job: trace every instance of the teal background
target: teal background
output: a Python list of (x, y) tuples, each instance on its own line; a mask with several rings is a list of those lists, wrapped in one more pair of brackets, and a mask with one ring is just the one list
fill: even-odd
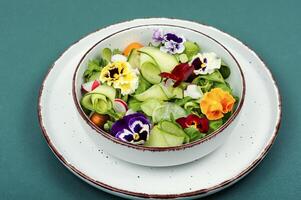
[(300, 63), (301, 53), (301, 26), (300, 1), (262, 1), (217, 0), (195, 1), (163, 1), (130, 0), (124, 1), (104, 1), (96, 0), (90, 1), (68, 0), (63, 1), (37, 0), (18, 1), (14, 0), (5, 1), (0, 0), (0, 85), (1, 89), (0, 104), (0, 199), (33, 199), (120, 199), (100, 191), (88, 185), (73, 175), (57, 160), (48, 147), (39, 129), (36, 110), (38, 91), (45, 74), (50, 66), (67, 47), (80, 38), (95, 30), (117, 22), (136, 18), (151, 17), (168, 17), (186, 19), (205, 23), (214, 26), (227, 32), (249, 45), (262, 57), (270, 68), (278, 83), (283, 99), (283, 120), (279, 135), (272, 149), (260, 165), (245, 178), (233, 186), (207, 198), (212, 199), (234, 200), (243, 199), (300, 199), (301, 193), (301, 117), (300, 112), (301, 94), (299, 84), (301, 69)]

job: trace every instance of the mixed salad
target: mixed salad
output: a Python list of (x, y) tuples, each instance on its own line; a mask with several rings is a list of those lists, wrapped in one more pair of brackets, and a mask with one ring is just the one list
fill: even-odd
[(124, 50), (105, 48), (100, 52), (100, 57), (89, 61), (87, 68), (83, 74), (84, 82), (82, 89), (83, 95), (81, 99), (81, 106), (94, 124), (118, 139), (124, 142), (152, 147), (166, 147), (177, 146), (206, 137), (224, 124), (232, 114), (239, 98), (234, 96), (227, 79), (230, 75), (230, 68), (213, 52), (202, 52), (200, 46), (196, 42), (190, 41), (183, 36), (174, 33), (164, 32), (161, 28), (153, 31), (152, 41), (147, 45), (143, 45), (137, 42), (130, 43)]

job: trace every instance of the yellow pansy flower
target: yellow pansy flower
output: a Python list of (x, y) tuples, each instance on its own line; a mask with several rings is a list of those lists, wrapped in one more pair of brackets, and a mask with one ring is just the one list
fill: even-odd
[(134, 70), (128, 62), (122, 61), (118, 61), (110, 63), (102, 69), (100, 76), (100, 81), (104, 83), (105, 81), (108, 85), (112, 86), (117, 89), (120, 89), (122, 94), (124, 95), (133, 93), (137, 88), (138, 86), (138, 77), (135, 70)]

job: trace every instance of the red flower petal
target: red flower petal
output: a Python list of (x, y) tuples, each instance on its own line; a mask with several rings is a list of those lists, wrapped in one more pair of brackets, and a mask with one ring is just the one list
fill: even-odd
[(200, 132), (205, 133), (207, 133), (209, 129), (209, 120), (207, 118), (203, 117), (201, 119), (200, 117), (200, 122), (197, 126)]
[(186, 117), (183, 117), (176, 119), (176, 122), (181, 125), (182, 128), (186, 128), (189, 126), (186, 124), (187, 120)]
[(172, 70), (172, 74), (176, 74), (174, 75), (181, 77), (180, 80), (184, 81), (187, 80), (187, 79), (192, 73), (194, 69), (194, 67), (189, 65), (188, 63), (182, 63), (178, 65)]
[(164, 78), (170, 78), (168, 79), (178, 80), (178, 77), (173, 74), (165, 72), (160, 73), (160, 76)]
[(209, 123), (208, 119), (204, 117), (200, 118), (199, 116), (192, 114), (191, 114), (186, 117), (182, 117), (177, 119), (176, 122), (181, 125), (182, 128), (188, 128), (190, 126), (195, 126), (200, 132), (204, 133), (208, 132), (209, 128)]
[(194, 69), (194, 67), (189, 65), (188, 63), (180, 63), (173, 69), (171, 73), (167, 73), (167, 72), (160, 73), (160, 76), (164, 78), (168, 78), (172, 79), (176, 81), (174, 85), (173, 85), (174, 87), (178, 86), (181, 82), (186, 81), (188, 78), (192, 73)]

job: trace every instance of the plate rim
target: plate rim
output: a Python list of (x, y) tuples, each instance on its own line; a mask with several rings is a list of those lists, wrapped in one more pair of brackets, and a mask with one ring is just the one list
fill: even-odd
[[(86, 34), (78, 40), (73, 43), (61, 53), (58, 57), (49, 68), (45, 75), (41, 86), (39, 90), (37, 107), (38, 119), (39, 125), (46, 142), (51, 150), (54, 154), (60, 161), (65, 166), (72, 172), (79, 177), (85, 181), (96, 187), (121, 195), (129, 196), (139, 198), (144, 198), (165, 199), (191, 197), (212, 193), (219, 190), (224, 188), (233, 184), (245, 176), (255, 168), (264, 158), (274, 143), (279, 131), (282, 118), (282, 98), (279, 91), (279, 88), (273, 75), (270, 70), (261, 57), (252, 50), (248, 45), (222, 30), (209, 25), (191, 20), (178, 19), (172, 18), (139, 18), (135, 19), (124, 21), (98, 29), (90, 33)], [(135, 192), (117, 188), (93, 179), (85, 174), (69, 163), (67, 161), (54, 146), (49, 137), (43, 123), (41, 99), (43, 92), (45, 83), (49, 75), (56, 64), (64, 55), (65, 53), (82, 40), (87, 37), (99, 31), (107, 29), (114, 26), (120, 25), (126, 23), (130, 23), (139, 22), (142, 20), (174, 20), (186, 23), (192, 23), (199, 26), (201, 25), (223, 34), (239, 43), (250, 51), (253, 55), (257, 57), (261, 63), (272, 79), (275, 91), (276, 91), (278, 103), (278, 109), (279, 113), (276, 122), (274, 131), (270, 140), (265, 147), (260, 153), (258, 158), (253, 161), (250, 165), (235, 176), (214, 186), (194, 191), (177, 194), (150, 194)]]

